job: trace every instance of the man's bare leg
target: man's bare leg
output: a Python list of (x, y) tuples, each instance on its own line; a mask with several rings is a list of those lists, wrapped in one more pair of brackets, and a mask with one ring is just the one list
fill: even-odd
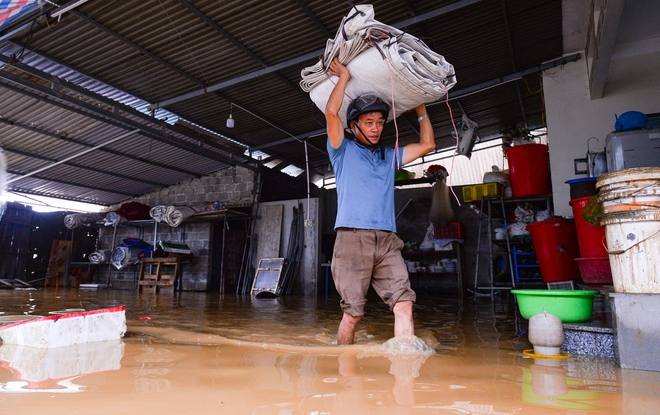
[(354, 336), (357, 325), (361, 319), (361, 316), (353, 316), (344, 312), (342, 320), (339, 326), (337, 341), (337, 345), (347, 345), (352, 344), (354, 340)]
[(414, 335), (413, 308), (413, 301), (402, 301), (397, 303), (396, 303), (393, 309), (395, 319), (394, 326), (394, 337), (409, 335)]

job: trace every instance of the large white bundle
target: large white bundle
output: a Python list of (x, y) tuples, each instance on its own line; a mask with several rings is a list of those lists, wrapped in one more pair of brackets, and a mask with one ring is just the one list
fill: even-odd
[(104, 225), (107, 226), (117, 226), (128, 221), (125, 217), (121, 215), (116, 212), (108, 212), (105, 217), (104, 220)]
[(157, 205), (150, 210), (149, 214), (155, 221), (160, 222), (164, 221), (169, 225), (173, 227), (177, 227), (184, 221), (191, 216), (199, 212), (199, 210), (193, 207), (187, 206)]
[(69, 229), (73, 229), (84, 224), (91, 224), (104, 219), (105, 214), (101, 213), (75, 213), (73, 214), (69, 214), (64, 217), (64, 225)]
[(164, 221), (169, 225), (173, 227), (177, 227), (184, 221), (191, 216), (197, 213), (197, 210), (192, 207), (186, 206), (168, 206), (163, 214), (162, 219)]
[(325, 112), (325, 106), (338, 78), (327, 74), (327, 68), (335, 57), (349, 69), (352, 76), (347, 86), (340, 114), (346, 128), (345, 117), (346, 109), (352, 100), (361, 95), (374, 94), (394, 105), (389, 119), (421, 104), (435, 101), (443, 97), (456, 82), (453, 66), (446, 61), (443, 56), (431, 50), (420, 40), (398, 29), (379, 22), (374, 19), (374, 11), (371, 5), (355, 6), (343, 20), (334, 39), (329, 39), (322, 59), (316, 65), (304, 69), (301, 73), (301, 88), (310, 93), (310, 97), (321, 111)]
[(157, 205), (150, 209), (149, 213), (152, 218), (157, 222), (162, 222), (163, 218), (164, 215), (168, 207), (167, 205)]
[(112, 252), (109, 250), (98, 250), (93, 252), (88, 255), (88, 259), (91, 263), (98, 264), (107, 263), (110, 259)]
[(130, 247), (117, 246), (113, 251), (111, 255), (111, 263), (119, 270), (129, 265), (136, 263), (140, 261), (139, 254), (142, 249)]

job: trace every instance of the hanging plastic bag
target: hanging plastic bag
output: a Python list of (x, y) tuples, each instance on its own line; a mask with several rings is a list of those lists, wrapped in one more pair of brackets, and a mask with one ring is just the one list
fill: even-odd
[(450, 198), (450, 190), (446, 183), (447, 171), (442, 165), (434, 165), (429, 166), (426, 174), (435, 178), (436, 182), (432, 188), (432, 198), (429, 218), (432, 224), (438, 227), (443, 227), (455, 217)]
[[(463, 155), (470, 158), (474, 146), (479, 139), (477, 135), (478, 124), (470, 119), (463, 113), (462, 120), (456, 124), (459, 136), (456, 152), (457, 155)], [(450, 134), (455, 138), (456, 134), (453, 130)]]

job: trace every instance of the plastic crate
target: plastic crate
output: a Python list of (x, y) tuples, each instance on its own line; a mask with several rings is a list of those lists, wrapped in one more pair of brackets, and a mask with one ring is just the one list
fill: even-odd
[(485, 199), (499, 198), (502, 194), (503, 190), (503, 186), (499, 183), (488, 183), (482, 184), (468, 186), (464, 186), (462, 189), (463, 201), (467, 203), (470, 202)]
[(442, 227), (438, 227), (434, 226), (434, 239), (465, 239), (465, 225), (460, 222), (449, 222), (446, 226)]

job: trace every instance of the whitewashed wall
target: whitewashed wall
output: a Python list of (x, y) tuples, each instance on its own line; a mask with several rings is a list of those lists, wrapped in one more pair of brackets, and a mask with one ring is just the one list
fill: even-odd
[(555, 213), (564, 217), (572, 216), (572, 210), (569, 205), (570, 197), (570, 188), (566, 181), (587, 176), (574, 174), (574, 159), (587, 157), (587, 140), (591, 137), (596, 137), (599, 141), (591, 140), (590, 147), (592, 151), (604, 151), (606, 136), (614, 130), (615, 114), (620, 114), (632, 110), (648, 113), (660, 113), (660, 49), (660, 41), (657, 46), (639, 50), (621, 49), (611, 61), (603, 97), (599, 99), (591, 100), (589, 94), (586, 60), (584, 59), (545, 71), (543, 75), (543, 84), (546, 110)]

